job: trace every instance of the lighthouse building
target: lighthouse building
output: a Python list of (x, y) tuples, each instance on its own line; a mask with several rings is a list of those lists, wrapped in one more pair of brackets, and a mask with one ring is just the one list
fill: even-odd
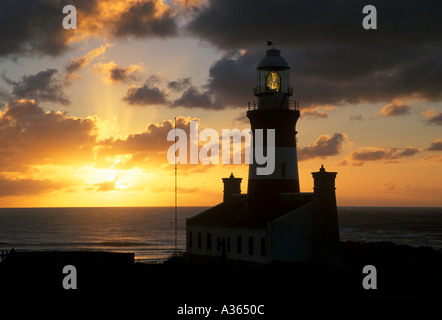
[[(276, 261), (295, 261), (321, 263), (334, 263), (338, 257), (339, 233), (335, 191), (335, 172), (327, 172), (323, 166), (318, 172), (313, 172), (314, 186), (313, 193), (300, 193), (296, 146), (296, 123), (300, 115), (298, 101), (291, 101), (293, 90), (290, 84), (290, 68), (278, 49), (270, 48), (257, 67), (257, 85), (253, 91), (258, 100), (249, 102), (247, 114), (254, 138), (256, 130), (262, 129), (264, 154), (268, 154), (266, 148), (274, 148), (275, 168), (271, 174), (258, 174), (259, 162), (254, 156), (249, 166), (248, 189), (246, 194), (241, 193), (241, 179), (232, 174), (227, 178), (223, 178), (224, 190), (223, 202), (187, 220), (186, 226), (187, 238), (187, 253), (192, 255), (211, 256), (222, 256), (228, 259), (263, 263), (270, 263)], [(274, 146), (266, 135), (269, 129), (274, 130)], [(254, 145), (258, 139), (252, 139), (253, 151), (260, 146)]]

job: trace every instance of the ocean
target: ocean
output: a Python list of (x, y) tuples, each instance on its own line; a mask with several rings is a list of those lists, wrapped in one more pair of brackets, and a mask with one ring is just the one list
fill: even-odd
[[(133, 252), (137, 262), (154, 263), (163, 261), (172, 255), (175, 250), (175, 212), (173, 207), (115, 207), (97, 208), (0, 208), (0, 250), (51, 251), (90, 250), (120, 252)], [(417, 247), (425, 245), (442, 251), (442, 208), (365, 207), (338, 207), (338, 214), (341, 241), (361, 241), (366, 242), (385, 241)], [(179, 251), (185, 251), (185, 225), (186, 219), (206, 209), (206, 207), (179, 207), (177, 218), (177, 247)]]

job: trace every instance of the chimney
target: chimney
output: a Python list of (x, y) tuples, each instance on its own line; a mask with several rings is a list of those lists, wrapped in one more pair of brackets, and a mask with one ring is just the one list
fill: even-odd
[(226, 202), (232, 201), (238, 198), (238, 197), (241, 193), (241, 187), (240, 189), (242, 178), (235, 178), (232, 172), (229, 178), (222, 178), (224, 185), (224, 190), (223, 201)]
[(313, 218), (312, 262), (319, 263), (332, 264), (338, 261), (339, 257), (339, 242), (340, 244), (337, 208), (335, 190), (335, 179), (338, 172), (327, 172), (322, 164), (319, 172), (312, 172), (314, 183), (314, 192), (313, 196), (314, 212)]

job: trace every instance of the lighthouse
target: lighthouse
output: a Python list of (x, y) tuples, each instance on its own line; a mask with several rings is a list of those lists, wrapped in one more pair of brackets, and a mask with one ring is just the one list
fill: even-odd
[[(300, 114), (298, 103), (290, 100), (293, 90), (290, 84), (290, 68), (280, 51), (273, 47), (266, 51), (266, 56), (257, 64), (257, 84), (254, 90), (257, 100), (248, 104), (247, 116), (250, 121), (253, 138), (253, 157), (249, 165), (248, 190), (247, 194), (241, 194), (241, 178), (233, 175), (221, 179), (224, 185), (223, 202), (186, 220), (187, 241), (186, 245), (187, 253), (194, 257), (223, 257), (234, 260), (261, 263), (270, 263), (278, 261), (296, 261), (319, 264), (332, 264), (339, 261), (339, 229), (335, 188), (336, 172), (328, 172), (322, 165), (318, 172), (312, 172), (314, 183), (314, 192), (300, 192), (296, 147), (296, 124)], [(274, 164), (274, 170), (267, 170), (270, 163)], [(262, 161), (266, 156), (268, 164)]]
[[(257, 149), (257, 133), (262, 129), (263, 135), (263, 153), (268, 154), (267, 149), (275, 147), (275, 167), (273, 173), (266, 175), (258, 175), (257, 170), (260, 165), (255, 157), (250, 160), (247, 199), (247, 214), (255, 214), (268, 210), (279, 202), (281, 193), (300, 193), (296, 146), (296, 123), (300, 115), (298, 102), (289, 100), (294, 90), (290, 85), (290, 68), (287, 62), (281, 55), (281, 51), (273, 47), (267, 50), (265, 55), (257, 65), (257, 86), (253, 89), (258, 101), (249, 102), (247, 116), (250, 122), (253, 138), (253, 150)], [(268, 129), (274, 130), (274, 146), (267, 137)]]

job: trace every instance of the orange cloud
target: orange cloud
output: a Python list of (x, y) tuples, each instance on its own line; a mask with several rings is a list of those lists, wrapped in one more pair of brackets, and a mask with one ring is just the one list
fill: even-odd
[[(121, 160), (117, 167), (127, 169), (137, 167), (159, 167), (168, 163), (167, 158), (167, 152), (169, 147), (173, 145), (174, 141), (167, 141), (167, 133), (175, 127), (171, 120), (165, 120), (158, 124), (154, 123), (149, 124), (145, 132), (131, 134), (124, 138), (110, 138), (100, 142), (97, 145), (97, 165), (104, 167), (109, 167), (117, 156)], [(177, 117), (177, 128), (184, 130), (188, 137), (190, 132), (190, 121), (199, 119), (194, 119), (182, 117)], [(189, 165), (185, 168), (192, 168), (196, 165)], [(189, 147), (190, 138), (187, 142)]]
[(146, 0), (136, 1), (116, 0), (111, 2), (104, 0), (96, 0), (91, 2), (81, 10), (77, 10), (78, 18), (78, 28), (74, 36), (71, 40), (77, 42), (82, 40), (89, 36), (109, 38), (123, 38), (132, 37), (136, 38), (153, 37), (165, 37), (177, 35), (177, 25), (175, 19), (175, 15), (170, 6), (159, 0)]
[(126, 68), (118, 65), (113, 61), (106, 63), (100, 63), (94, 64), (94, 72), (102, 77), (103, 81), (107, 82), (112, 84), (120, 82), (126, 82), (134, 80), (137, 80), (137, 73), (145, 68), (141, 65), (131, 65)]
[(45, 112), (34, 100), (22, 99), (8, 103), (4, 112), (0, 114), (0, 155), (0, 171), (6, 172), (11, 171), (27, 171), (31, 165), (58, 164), (70, 164), (77, 165), (90, 162), (93, 158), (93, 151), (96, 141), (97, 130), (95, 120), (91, 118), (85, 119), (69, 116), (60, 112)]
[(67, 71), (70, 72), (75, 71), (81, 68), (90, 64), (90, 62), (94, 60), (100, 56), (104, 55), (107, 49), (113, 46), (114, 45), (110, 43), (106, 43), (108, 44), (102, 45), (98, 48), (94, 49), (90, 51), (85, 55), (77, 58), (71, 61), (66, 67)]
[(350, 155), (350, 159), (357, 161), (370, 161), (385, 160), (385, 163), (398, 163), (395, 161), (391, 161), (407, 157), (413, 156), (421, 151), (418, 148), (410, 146), (406, 148), (365, 148), (360, 151), (353, 151)]
[(339, 154), (343, 146), (344, 141), (347, 140), (347, 135), (344, 133), (335, 133), (332, 138), (328, 135), (323, 135), (319, 136), (317, 140), (311, 145), (304, 147), (298, 148), (298, 160), (301, 161), (316, 158), (325, 158), (329, 156), (333, 156)]
[(411, 107), (403, 104), (399, 104), (391, 103), (386, 105), (381, 109), (377, 115), (386, 117), (391, 116), (398, 116), (403, 115), (410, 114)]
[(32, 195), (36, 195), (53, 191), (59, 190), (70, 186), (70, 182), (67, 181), (63, 182), (55, 182), (49, 179), (40, 180), (32, 179), (12, 179), (0, 178), (0, 197), (13, 196), (22, 195), (27, 196)]
[(436, 113), (435, 114), (434, 108), (431, 109), (421, 113), (421, 115), (427, 120), (425, 120), (427, 124), (432, 125), (442, 125), (442, 112)]

